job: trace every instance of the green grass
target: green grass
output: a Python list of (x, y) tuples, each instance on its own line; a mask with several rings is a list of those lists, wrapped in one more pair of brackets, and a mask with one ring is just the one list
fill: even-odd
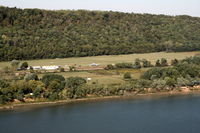
[[(83, 66), (87, 66), (92, 63), (97, 63), (101, 65), (102, 66), (104, 66), (108, 64), (113, 64), (123, 62), (132, 62), (137, 58), (143, 59), (142, 58), (149, 60), (153, 63), (155, 63), (156, 60), (161, 58), (165, 58), (169, 61), (175, 58), (177, 59), (181, 59), (192, 56), (200, 52), (183, 52), (171, 53), (159, 52), (157, 53), (152, 53), (138, 54), (120, 55), (109, 55), (101, 56), (83, 57), (78, 57), (59, 59), (49, 59), (33, 60), (29, 60), (27, 61), (29, 65), (34, 66), (53, 65), (59, 65), (63, 66), (68, 65), (74, 65), (74, 64)], [(10, 64), (10, 62), (0, 62), (0, 69), (4, 68), (5, 66), (9, 66)]]
[[(158, 59), (165, 58), (169, 61), (176, 58), (177, 59), (184, 59), (184, 58), (192, 56), (200, 52), (189, 52), (169, 53), (160, 52), (158, 53), (152, 53), (140, 54), (120, 55), (99, 56), (89, 57), (68, 58), (62, 59), (54, 59), (34, 60), (30, 60), (28, 61), (29, 65), (33, 66), (52, 65), (62, 65), (60, 66), (69, 65), (73, 65), (75, 64), (83, 66), (87, 66), (92, 63), (94, 62), (99, 64), (102, 66), (104, 66), (108, 64), (113, 64), (123, 62), (132, 62), (137, 58), (150, 60), (153, 64)], [(138, 70), (133, 69), (129, 69), (109, 70), (110, 71), (103, 70), (83, 71), (72, 72), (68, 72), (56, 73), (62, 75), (66, 78), (72, 76), (77, 76), (85, 78), (92, 78), (91, 83), (93, 82), (97, 82), (100, 84), (117, 84), (126, 82), (123, 79), (123, 74), (126, 72), (130, 72), (132, 76), (134, 79), (138, 79), (141, 75), (141, 74), (147, 69), (143, 68)], [(10, 62), (0, 62), (0, 69), (1, 69), (6, 66), (9, 66)], [(39, 74), (40, 79), (41, 78), (43, 74)]]
[[(141, 75), (146, 69), (142, 68), (143, 69), (137, 69), (139, 70), (133, 69), (127, 69), (111, 70), (103, 70), (87, 71), (81, 71), (69, 72), (55, 73), (58, 74), (63, 75), (65, 78), (72, 77), (70, 76), (75, 77), (77, 76), (85, 78), (89, 78), (93, 79), (88, 83), (97, 82), (100, 84), (111, 85), (123, 83), (126, 82), (123, 79), (123, 74), (126, 72), (130, 72), (133, 78), (134, 79), (138, 79)], [(38, 74), (39, 78), (40, 78), (45, 74)]]

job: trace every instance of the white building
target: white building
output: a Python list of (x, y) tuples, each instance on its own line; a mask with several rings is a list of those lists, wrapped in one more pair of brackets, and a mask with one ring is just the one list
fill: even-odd
[[(43, 68), (40, 66), (32, 66), (33, 70), (41, 70)], [(30, 68), (29, 67), (29, 69), (30, 69)]]
[(88, 66), (99, 66), (99, 64), (93, 63)]
[(60, 68), (60, 66), (53, 65), (51, 66), (42, 66), (42, 69), (47, 70), (56, 70)]

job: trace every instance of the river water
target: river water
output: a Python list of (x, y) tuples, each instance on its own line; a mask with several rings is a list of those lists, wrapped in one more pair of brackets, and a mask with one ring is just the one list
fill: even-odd
[(16, 111), (0, 111), (0, 133), (68, 133), (200, 133), (200, 95), (191, 95), (189, 96), (173, 96), (162, 98), (155, 98), (133, 99), (123, 99), (100, 101), (92, 101), (88, 102), (74, 103), (63, 105), (47, 107), (15, 110)]

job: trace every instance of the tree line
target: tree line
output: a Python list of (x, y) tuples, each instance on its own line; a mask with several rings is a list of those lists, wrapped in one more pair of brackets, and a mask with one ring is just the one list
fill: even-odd
[(200, 18), (183, 15), (179, 16), (153, 15), (149, 14), (142, 14), (126, 13), (107, 11), (65, 10), (54, 11), (35, 9), (20, 9), (16, 8), (0, 7), (0, 61), (33, 59), (52, 58), (77, 57), (87, 56), (106, 55), (126, 54), (135, 53), (155, 52), (164, 51), (170, 52), (171, 51), (189, 51), (200, 50)]

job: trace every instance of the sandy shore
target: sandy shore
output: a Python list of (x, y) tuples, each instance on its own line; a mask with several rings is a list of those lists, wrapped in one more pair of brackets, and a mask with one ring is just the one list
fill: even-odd
[(195, 94), (200, 96), (200, 90), (192, 90), (194, 91), (184, 92), (173, 92), (175, 91), (163, 92), (149, 93), (141, 94), (129, 93), (128, 95), (118, 96), (107, 96), (97, 97), (89, 98), (75, 99), (61, 100), (55, 101), (41, 102), (39, 101), (27, 103), (13, 103), (8, 105), (4, 105), (0, 106), (0, 111), (8, 110), (12, 110), (24, 108), (42, 107), (49, 106), (57, 105), (61, 105), (71, 103), (81, 102), (94, 101), (99, 101), (113, 99), (135, 99), (152, 98), (160, 98), (164, 97), (175, 96), (188, 95)]

